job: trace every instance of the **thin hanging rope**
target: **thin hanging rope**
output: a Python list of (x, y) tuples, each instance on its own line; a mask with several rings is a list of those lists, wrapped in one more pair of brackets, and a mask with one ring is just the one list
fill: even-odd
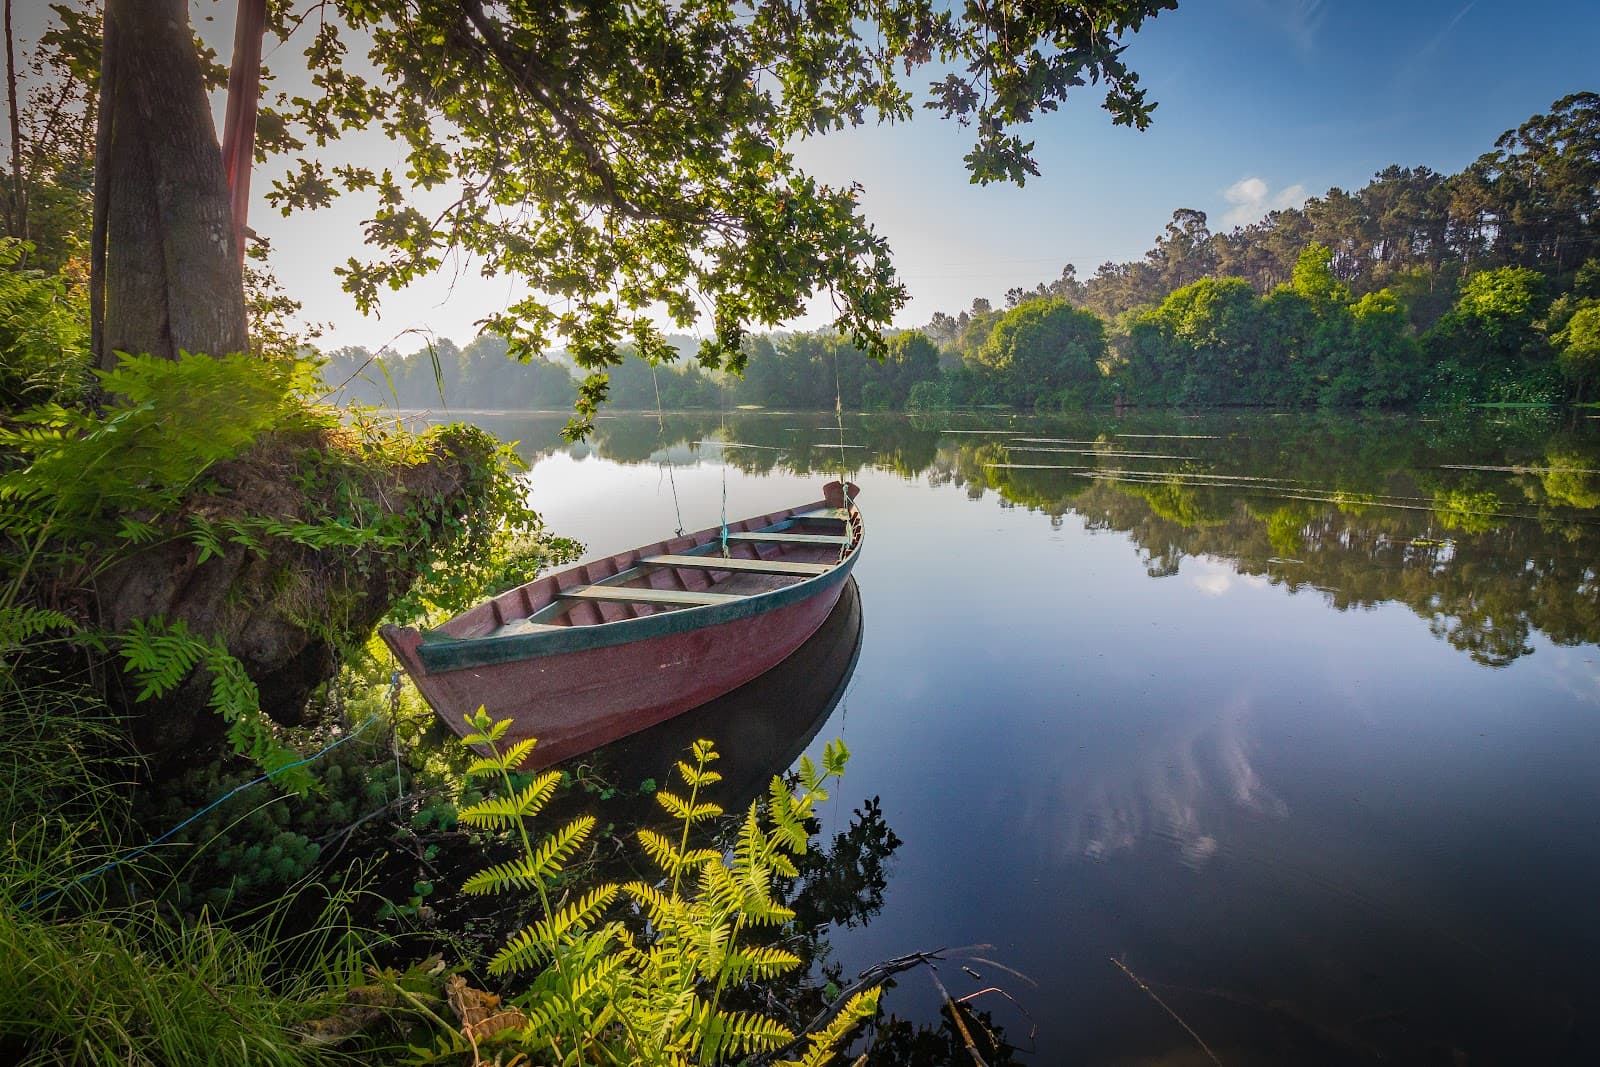
[(657, 405), (658, 427), (658, 440), (663, 446), (664, 461), (672, 493), (676, 519), (676, 536), (683, 536), (685, 529), (681, 514), (681, 508), (675, 482), (675, 476), (665, 438), (664, 412), (663, 411), (656, 364), (650, 361), (651, 371)]
[[(727, 520), (727, 455), (724, 447), (721, 459), (721, 488), (722, 492), (720, 549), (722, 558), (730, 558), (730, 552), (728, 547), (729, 531)], [(725, 446), (727, 438), (726, 425), (726, 390), (725, 385), (719, 392), (721, 436)]]
[(838, 431), (840, 484), (844, 505), (844, 519), (846, 543), (841, 545), (838, 561), (842, 563), (853, 546), (854, 536), (854, 525), (849, 517), (852, 504), (849, 494), (849, 482), (844, 463), (845, 451), (844, 432), (842, 422), (842, 393), (840, 378), (838, 346), (834, 350), (836, 397), (836, 423)]

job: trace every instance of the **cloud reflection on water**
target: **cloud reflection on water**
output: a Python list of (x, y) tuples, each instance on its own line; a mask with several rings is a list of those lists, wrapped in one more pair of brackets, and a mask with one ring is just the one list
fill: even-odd
[(1069, 815), (1063, 849), (1068, 854), (1099, 860), (1131, 850), (1147, 839), (1169, 841), (1176, 849), (1179, 862), (1198, 870), (1225, 847), (1227, 823), (1234, 812), (1277, 820), (1289, 817), (1289, 806), (1271, 789), (1253, 763), (1249, 726), (1251, 709), (1247, 698), (1237, 697), (1214, 720), (1187, 720), (1182, 728), (1159, 739), (1119, 766), (1129, 769), (1125, 774), (1107, 775), (1092, 782), (1082, 803)]

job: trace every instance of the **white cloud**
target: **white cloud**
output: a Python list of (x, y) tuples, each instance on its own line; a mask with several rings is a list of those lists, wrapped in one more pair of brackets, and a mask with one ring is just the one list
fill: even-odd
[(1297, 182), (1273, 193), (1266, 180), (1253, 176), (1241, 179), (1223, 191), (1222, 196), (1232, 206), (1222, 217), (1223, 225), (1230, 227), (1248, 225), (1260, 220), (1270, 211), (1297, 208), (1309, 198), (1305, 187)]

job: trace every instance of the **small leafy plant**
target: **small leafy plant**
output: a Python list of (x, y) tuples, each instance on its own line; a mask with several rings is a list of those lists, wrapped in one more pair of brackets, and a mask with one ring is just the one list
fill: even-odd
[(710, 741), (698, 740), (676, 770), (688, 795), (658, 789), (656, 800), (678, 825), (677, 838), (641, 829), (638, 842), (660, 871), (659, 879), (558, 891), (560, 874), (596, 827), (593, 816), (582, 816), (534, 841), (529, 824), (553, 795), (561, 773), (548, 770), (517, 789), (511, 776), (536, 745), (533, 738), (500, 748), (510, 722), (492, 720), (482, 707), (468, 721), (474, 732), (464, 739), (484, 753), (468, 767), (468, 777), (497, 779), (504, 792), (459, 811), (462, 824), (512, 833), (521, 845), (520, 857), (477, 873), (463, 885), (466, 893), (527, 892), (537, 898), (541, 918), (514, 935), (488, 964), (492, 975), (537, 972), (516, 1003), (516, 1025), (475, 1034), (469, 1022), (459, 1039), (447, 1038), (437, 1053), (454, 1056), (482, 1039), (508, 1043), (536, 1063), (677, 1066), (772, 1054), (798, 1047), (801, 1058), (778, 1060), (778, 1067), (818, 1067), (831, 1061), (844, 1037), (878, 1010), (875, 989), (855, 994), (825, 1028), (800, 1038), (781, 1022), (761, 1013), (725, 1009), (725, 995), (740, 986), (776, 978), (801, 966), (798, 956), (752, 938), (753, 930), (779, 928), (795, 916), (774, 897), (775, 879), (796, 877), (795, 859), (809, 849), (808, 819), (827, 796), (826, 783), (842, 774), (849, 755), (841, 741), (826, 745), (821, 767), (803, 758), (795, 787), (780, 776), (773, 779), (764, 805), (750, 804), (730, 855), (690, 845), (694, 828), (724, 814), (702, 794), (722, 777), (712, 767), (719, 757)]

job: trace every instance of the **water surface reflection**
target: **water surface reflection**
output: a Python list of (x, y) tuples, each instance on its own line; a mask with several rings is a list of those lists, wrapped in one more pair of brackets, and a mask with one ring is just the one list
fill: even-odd
[[(825, 811), (827, 841), (855, 826), (892, 826), (898, 845), (880, 871), (871, 921), (830, 932), (830, 963), (845, 972), (914, 950), (982, 942), (1038, 984), (1010, 983), (1039, 1025), (1037, 1063), (1202, 1062), (1190, 1038), (1108, 961), (1123, 960), (1231, 1063), (1600, 1063), (1600, 912), (1592, 900), (1600, 864), (1600, 421), (1512, 417), (1443, 422), (1396, 418), (1095, 416), (1076, 419), (856, 417), (844, 422), (845, 449), (815, 414), (609, 418), (589, 446), (569, 450), (555, 438), (560, 422), (483, 421), (533, 459), (531, 498), (553, 528), (604, 556), (686, 524), (742, 515), (787, 506), (843, 466), (860, 485), (869, 538), (855, 576), (871, 615), (846, 690), (811, 743), (843, 735), (854, 753), (845, 790), (880, 802)], [(899, 1017), (936, 1024), (938, 996), (911, 979), (889, 1001)], [(987, 1005), (1007, 1034), (1027, 1033), (1028, 1020), (1001, 1000)], [(982, 986), (947, 973), (956, 996)]]

